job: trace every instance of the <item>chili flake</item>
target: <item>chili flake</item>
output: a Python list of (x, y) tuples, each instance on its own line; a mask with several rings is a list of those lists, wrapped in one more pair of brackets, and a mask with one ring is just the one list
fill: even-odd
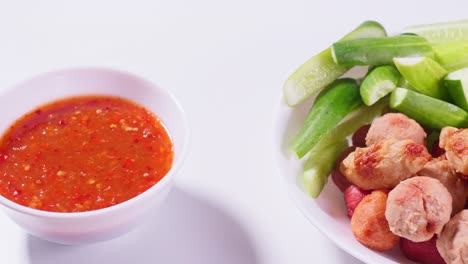
[(169, 135), (161, 121), (152, 113), (143, 107), (124, 99), (104, 96), (87, 96), (63, 99), (43, 106), (23, 116), (12, 125), (0, 141), (0, 194), (17, 203), (41, 210), (59, 212), (77, 212), (94, 210), (111, 206), (132, 198), (145, 191), (155, 184), (170, 170), (173, 160), (173, 145)]

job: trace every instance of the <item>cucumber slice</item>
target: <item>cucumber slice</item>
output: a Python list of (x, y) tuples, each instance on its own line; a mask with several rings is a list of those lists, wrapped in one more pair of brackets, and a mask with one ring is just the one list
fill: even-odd
[(465, 68), (449, 73), (445, 79), (444, 83), (448, 90), (452, 98), (456, 105), (467, 111), (468, 111), (468, 68)]
[(332, 170), (334, 165), (335, 161), (346, 148), (348, 145), (346, 138), (341, 140), (328, 143), (325, 148), (314, 148), (310, 153), (310, 157), (305, 164), (304, 169), (302, 176), (307, 190), (312, 198), (317, 198), (322, 190), (328, 179), (328, 177)]
[(410, 35), (398, 35), (400, 36), (358, 39), (348, 40), (334, 43), (332, 46), (332, 57), (335, 62), (340, 65), (379, 65), (392, 64), (393, 57), (416, 57), (421, 56), (432, 57), (434, 56), (431, 45), (422, 37)]
[(456, 21), (437, 23), (411, 26), (404, 29), (402, 33), (411, 33), (416, 34), (425, 38), (431, 43), (441, 43), (459, 41), (468, 41), (468, 20), (459, 20), (461, 21)]
[(302, 175), (305, 185), (309, 193), (313, 198), (317, 198), (326, 183), (336, 161), (347, 145), (347, 137), (352, 134), (360, 127), (371, 122), (376, 117), (381, 115), (384, 109), (388, 106), (388, 101), (386, 97), (370, 107), (362, 106), (348, 115), (339, 125), (334, 128), (319, 141), (311, 150), (305, 163)]
[(409, 58), (394, 58), (394, 62), (401, 75), (405, 77), (414, 89), (419, 92), (426, 95), (443, 100), (447, 100), (450, 98), (447, 91), (440, 81), (445, 77), (447, 73), (445, 69), (432, 59), (427, 57), (411, 57)]
[(439, 44), (432, 46), (435, 54), (435, 58), (440, 65), (449, 72), (457, 70), (463, 68), (468, 67), (468, 41), (463, 42), (452, 42)]
[(434, 98), (412, 91), (402, 88), (397, 88), (391, 93), (390, 107), (429, 127), (440, 129), (447, 126), (460, 127), (468, 127), (468, 113), (464, 110), (453, 104)]
[(402, 76), (401, 77), (397, 85), (397, 87), (404, 88), (406, 89), (415, 91), (414, 87), (412, 87), (410, 83), (409, 83), (407, 79)]
[(294, 139), (291, 145), (292, 150), (296, 153), (297, 157), (301, 158), (310, 151), (311, 148), (325, 135), (334, 127), (350, 112), (362, 105), (362, 101), (360, 97), (358, 85), (354, 79), (346, 78), (342, 79), (339, 79), (334, 82), (318, 96), (307, 117), (302, 128)]
[(394, 66), (389, 65), (385, 66), (379, 66), (372, 70), (364, 79), (361, 85), (360, 90), (361, 97), (363, 101), (366, 105), (372, 105), (395, 89), (397, 84), (399, 81), (401, 76), (397, 69)]
[[(293, 74), (289, 76), (283, 87), (283, 91), (286, 103), (291, 106), (297, 105), (318, 92), (349, 70), (350, 66), (340, 66), (335, 64), (331, 56), (331, 51), (329, 47), (308, 60), (296, 70)], [(381, 37), (386, 36), (385, 29), (378, 23), (374, 21), (366, 21), (340, 40), (345, 40), (370, 37)]]

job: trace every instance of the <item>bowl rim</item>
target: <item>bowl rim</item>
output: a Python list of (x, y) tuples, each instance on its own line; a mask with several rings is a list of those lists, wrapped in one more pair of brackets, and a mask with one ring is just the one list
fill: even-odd
[[(76, 67), (53, 70), (38, 74), (17, 83), (1, 91), (0, 96), (1, 96), (24, 85), (33, 83), (41, 79), (48, 78), (58, 75), (75, 75), (81, 73), (107, 75), (118, 75), (122, 77), (137, 80), (147, 85), (153, 90), (157, 90), (160, 92), (172, 102), (182, 118), (181, 122), (183, 125), (182, 130), (185, 131), (183, 140), (183, 144), (180, 151), (174, 154), (174, 161), (170, 170), (156, 183), (144, 192), (121, 203), (100, 209), (80, 212), (54, 212), (36, 209), (13, 202), (0, 194), (0, 204), (9, 209), (27, 215), (51, 219), (78, 219), (89, 218), (105, 214), (112, 214), (113, 212), (120, 211), (133, 206), (140, 200), (145, 199), (165, 189), (179, 172), (187, 156), (190, 147), (191, 133), (190, 126), (185, 112), (178, 100), (169, 90), (158, 85), (136, 74), (122, 70), (103, 67), (86, 66), (84, 67)], [(125, 96), (116, 95), (117, 97), (126, 98)], [(169, 134), (172, 140), (172, 135)]]

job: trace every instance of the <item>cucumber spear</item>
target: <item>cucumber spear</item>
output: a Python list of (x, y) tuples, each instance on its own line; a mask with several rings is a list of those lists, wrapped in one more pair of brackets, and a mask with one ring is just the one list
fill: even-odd
[[(348, 66), (342, 66), (338, 65), (333, 61), (330, 48), (329, 47), (308, 60), (303, 64), (292, 74), (288, 78), (283, 87), (283, 91), (286, 103), (291, 106), (297, 105), (324, 88), (342, 75), (352, 67)], [(346, 40), (371, 37), (382, 37), (387, 35), (382, 25), (374, 21), (367, 21), (364, 22), (351, 32), (339, 40)]]
[(319, 95), (307, 116), (302, 128), (294, 139), (291, 145), (292, 150), (294, 151), (298, 158), (301, 158), (308, 153), (313, 146), (325, 135), (332, 129), (348, 114), (363, 104), (360, 96), (358, 84), (355, 79), (345, 78), (336, 80)]
[(337, 42), (332, 45), (332, 57), (335, 62), (340, 65), (380, 65), (393, 64), (393, 58), (398, 57), (417, 57), (422, 56), (434, 58), (434, 53), (430, 44), (422, 37), (410, 35), (398, 35), (400, 36), (357, 39)]
[(302, 176), (306, 189), (312, 198), (317, 198), (325, 185), (336, 161), (347, 146), (347, 137), (352, 134), (360, 127), (371, 122), (375, 117), (379, 116), (388, 105), (388, 99), (386, 96), (371, 106), (362, 106), (348, 115), (339, 125), (335, 127), (318, 142), (312, 149), (304, 165)]

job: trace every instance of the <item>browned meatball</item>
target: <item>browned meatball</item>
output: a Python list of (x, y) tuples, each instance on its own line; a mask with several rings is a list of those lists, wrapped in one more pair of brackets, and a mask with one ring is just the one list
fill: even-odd
[(464, 209), (465, 201), (467, 196), (468, 188), (464, 180), (460, 178), (452, 167), (449, 161), (445, 159), (445, 156), (439, 158), (433, 159), (427, 163), (422, 170), (416, 174), (426, 176), (437, 179), (444, 185), (452, 196), (452, 209), (453, 207), (452, 215), (456, 214), (460, 211)]
[(446, 127), (441, 130), (439, 146), (444, 149), (445, 149), (446, 153), (447, 160), (449, 160), (457, 172), (468, 175), (468, 129), (459, 129), (451, 127)]
[(389, 193), (387, 203), (385, 215), (390, 227), (390, 230), (395, 234), (415, 242), (421, 242), (431, 239), (435, 234), (439, 234), (442, 230), (443, 226), (450, 220), (450, 215), (452, 211), (452, 197), (445, 187), (436, 179), (422, 176), (418, 176), (403, 181), (399, 184)]
[(371, 146), (379, 141), (392, 138), (399, 140), (404, 140), (408, 139), (420, 144), (425, 144), (426, 134), (423, 128), (415, 121), (400, 113), (388, 113), (374, 120), (371, 125), (367, 134), (366, 138), (366, 142), (367, 146)]
[(468, 264), (468, 210), (463, 210), (453, 217), (445, 226), (442, 232), (439, 236), (436, 244), (439, 252), (447, 264)]
[(394, 248), (399, 242), (400, 238), (392, 233), (389, 228), (385, 215), (385, 210), (387, 198), (387, 193), (380, 190), (376, 190), (362, 199), (356, 207), (351, 219), (351, 229), (357, 240), (368, 248), (379, 251), (385, 251)]
[(365, 190), (388, 189), (395, 187), (400, 181), (408, 178), (416, 174), (431, 158), (425, 146), (414, 142), (411, 140), (404, 140), (398, 141), (394, 139), (387, 139), (379, 142), (367, 148), (357, 148), (344, 159), (340, 167), (340, 171), (345, 175), (348, 180), (357, 186)]

